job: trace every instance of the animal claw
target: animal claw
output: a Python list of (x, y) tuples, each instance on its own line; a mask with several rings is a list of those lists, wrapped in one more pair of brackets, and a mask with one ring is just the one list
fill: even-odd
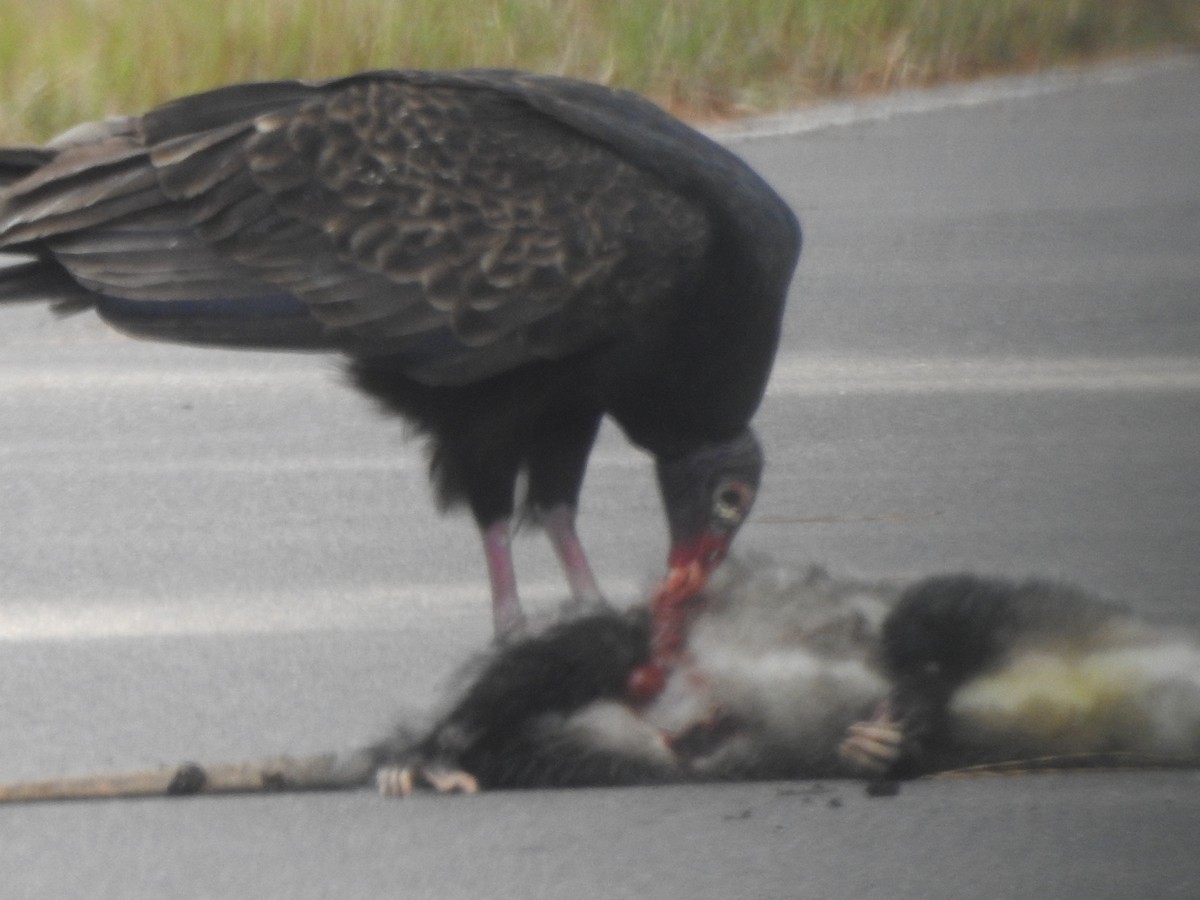
[(417, 787), (428, 787), (440, 794), (458, 793), (469, 794), (478, 793), (480, 789), (477, 779), (465, 771), (434, 766), (386, 766), (379, 769), (376, 774), (376, 786), (381, 795), (387, 797), (409, 797)]
[(847, 735), (836, 750), (840, 758), (854, 767), (872, 772), (885, 772), (892, 767), (902, 754), (904, 745), (904, 733), (900, 724), (893, 719), (886, 708), (882, 708), (869, 720), (852, 724), (847, 731)]

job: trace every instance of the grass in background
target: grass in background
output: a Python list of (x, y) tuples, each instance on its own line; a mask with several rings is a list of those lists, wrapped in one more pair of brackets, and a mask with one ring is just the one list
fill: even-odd
[(707, 117), (767, 110), (839, 93), (882, 90), (1015, 69), (1026, 70), (1173, 45), (1195, 46), (1200, 38), (1200, 3), (1195, 0), (476, 0), (460, 3), (431, 0), (0, 0), (0, 140), (41, 140), (74, 123), (111, 113), (140, 111), (170, 97), (233, 81), (286, 77), (324, 77), (366, 68), (504, 66), (571, 75), (633, 88), (684, 115)]

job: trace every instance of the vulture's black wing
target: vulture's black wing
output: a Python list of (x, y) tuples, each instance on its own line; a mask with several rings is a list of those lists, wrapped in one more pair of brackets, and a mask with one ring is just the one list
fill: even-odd
[(283, 82), (232, 86), (169, 103), (147, 114), (74, 136), (38, 167), (6, 188), (0, 206), (0, 248), (33, 253), (63, 269), (106, 318), (127, 330), (161, 338), (235, 345), (342, 348), (361, 355), (394, 357), (409, 375), (430, 384), (467, 384), (535, 359), (563, 357), (669, 311), (721, 228), (721, 216), (739, 218), (738, 202), (758, 216), (753, 199), (726, 182), (757, 178), (725, 151), (638, 97), (585, 83), (505, 72), (378, 72), (321, 83)]

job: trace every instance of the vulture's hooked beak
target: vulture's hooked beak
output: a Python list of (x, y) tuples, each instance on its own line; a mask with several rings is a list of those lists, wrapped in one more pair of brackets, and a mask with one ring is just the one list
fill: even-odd
[(668, 561), (668, 572), (651, 600), (651, 628), (650, 661), (632, 671), (626, 691), (634, 703), (649, 703), (663, 690), (668, 671), (683, 653), (686, 643), (690, 615), (712, 572), (724, 559), (730, 548), (732, 534), (707, 531), (689, 541), (681, 542), (672, 548)]
[[(661, 616), (684, 606), (704, 589), (711, 574), (727, 556), (734, 536), (730, 531), (721, 532), (706, 530), (690, 540), (678, 542), (672, 549), (668, 558), (668, 571), (652, 601), (652, 607), (657, 621)], [(680, 634), (679, 646), (656, 646), (654, 650), (672, 653), (680, 649), (684, 635)]]

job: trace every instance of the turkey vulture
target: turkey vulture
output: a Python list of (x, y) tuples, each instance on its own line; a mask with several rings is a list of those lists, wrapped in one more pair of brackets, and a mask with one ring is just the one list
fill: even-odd
[(740, 159), (637, 95), (571, 79), (494, 70), (377, 71), (321, 82), (283, 81), (234, 85), (169, 102), (143, 115), (80, 125), (44, 147), (0, 150), (0, 249), (25, 258), (0, 274), (0, 301), (48, 300), (60, 310), (94, 308), (105, 321), (134, 336), (221, 346), (345, 352), (357, 386), (423, 429), (432, 442), (431, 475), (443, 508), (466, 504), (482, 532), (498, 634), (520, 629), (522, 619), (508, 540), (518, 473), (527, 476), (527, 504), (547, 530), (577, 602), (595, 605), (601, 596), (574, 529), (578, 493), (598, 424), (606, 414), (655, 459), (671, 537), (668, 575), (656, 598), (656, 657), (667, 661), (680, 638), (682, 600), (695, 593), (722, 558), (755, 497), (762, 465), (761, 449), (748, 424), (761, 398), (775, 352), (786, 291), (800, 251), (800, 226), (782, 199)]

